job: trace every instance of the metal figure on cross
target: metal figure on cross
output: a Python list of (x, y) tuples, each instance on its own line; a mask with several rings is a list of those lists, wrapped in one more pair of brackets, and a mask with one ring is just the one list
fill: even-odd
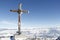
[(25, 10), (22, 10), (22, 5), (23, 4), (19, 3), (18, 8), (18, 10), (9, 10), (12, 12), (17, 12), (18, 14), (18, 32), (16, 33), (21, 34), (21, 27), (20, 29), (21, 25), (21, 17), (20, 19), (22, 12), (27, 13), (29, 11)]

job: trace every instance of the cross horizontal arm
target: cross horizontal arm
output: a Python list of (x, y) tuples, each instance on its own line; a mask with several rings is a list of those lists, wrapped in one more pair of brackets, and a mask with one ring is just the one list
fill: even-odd
[(12, 12), (17, 12), (19, 10), (9, 10)]
[(21, 10), (21, 12), (28, 13), (30, 11), (26, 10)]

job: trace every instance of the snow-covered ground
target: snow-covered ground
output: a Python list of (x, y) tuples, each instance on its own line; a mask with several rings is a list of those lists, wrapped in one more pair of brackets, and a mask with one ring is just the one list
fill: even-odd
[[(60, 36), (60, 29), (58, 28), (42, 28), (44, 29), (38, 28), (33, 28), (31, 29), (21, 29), (22, 34), (24, 34), (28, 36), (37, 37), (50, 38), (58, 38), (56, 37)], [(16, 35), (17, 30), (18, 29), (0, 29), (0, 38), (5, 38), (6, 40), (9, 39), (6, 37), (13, 36), (15, 33)], [(7, 38), (7, 39), (6, 39), (6, 38)]]

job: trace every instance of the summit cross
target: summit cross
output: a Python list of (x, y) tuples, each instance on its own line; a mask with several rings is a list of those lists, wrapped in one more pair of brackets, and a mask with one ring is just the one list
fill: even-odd
[(18, 32), (16, 33), (21, 34), (21, 17), (22, 11), (24, 13), (28, 13), (28, 11), (26, 10), (22, 10), (22, 5), (23, 4), (19, 3), (18, 8), (18, 10), (9, 10), (12, 12), (17, 12), (18, 14)]

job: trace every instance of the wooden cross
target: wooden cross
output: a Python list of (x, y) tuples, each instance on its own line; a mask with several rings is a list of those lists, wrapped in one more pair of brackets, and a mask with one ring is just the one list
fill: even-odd
[(16, 33), (21, 34), (21, 28), (20, 30), (21, 24), (21, 17), (20, 19), (22, 12), (27, 13), (29, 11), (25, 10), (22, 10), (22, 5), (23, 4), (19, 3), (18, 8), (18, 10), (9, 10), (12, 12), (17, 12), (18, 14), (18, 32)]

